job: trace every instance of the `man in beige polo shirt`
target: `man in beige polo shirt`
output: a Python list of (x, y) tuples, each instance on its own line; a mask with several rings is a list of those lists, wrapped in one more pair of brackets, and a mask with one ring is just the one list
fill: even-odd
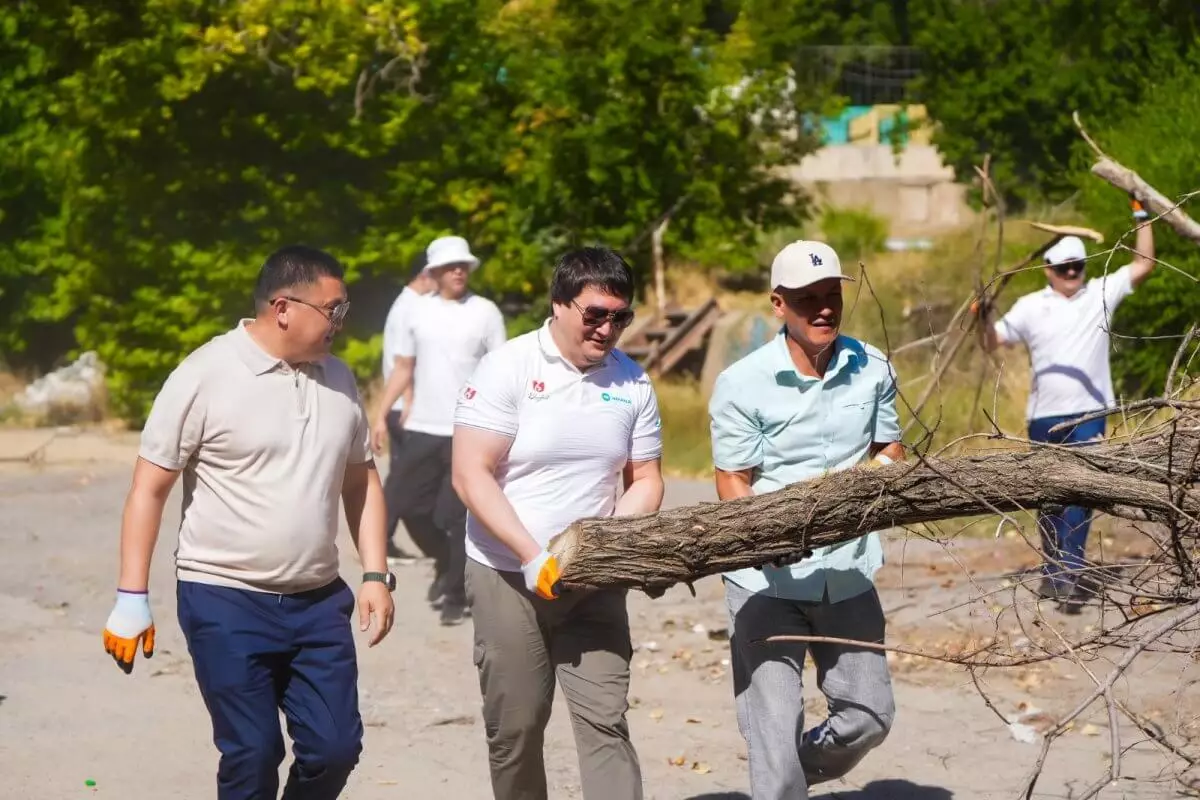
[(371, 647), (385, 636), (392, 625), (394, 577), (386, 571), (385, 503), (369, 448), (369, 428), (351, 371), (328, 351), (349, 307), (341, 264), (326, 252), (292, 245), (271, 254), (261, 269), (254, 291), (256, 315), (194, 351), (167, 377), (146, 422), (122, 521), (118, 597), (103, 634), (105, 649), (127, 673), (139, 647), (148, 658), (154, 649), (154, 627), (147, 592), (150, 564), (166, 500), (179, 474), (183, 475), (183, 510), (176, 556), (178, 614), (221, 756), (218, 771), (218, 800), (276, 798), (284, 746), (278, 715), (283, 710), (296, 755), (282, 796), (288, 800), (329, 800), (338, 796), (359, 759), (363, 727), (358, 709), (356, 651), (349, 620), (355, 608), (355, 596), (339, 576), (336, 544), (339, 497), (365, 571), (357, 603), (361, 631), (375, 618)]

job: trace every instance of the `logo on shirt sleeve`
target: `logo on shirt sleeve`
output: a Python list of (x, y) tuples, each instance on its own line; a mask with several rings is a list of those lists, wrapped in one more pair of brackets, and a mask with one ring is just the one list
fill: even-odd
[(460, 394), (460, 403), (465, 406), (473, 406), (473, 402), (477, 394), (477, 390), (469, 384), (466, 384)]

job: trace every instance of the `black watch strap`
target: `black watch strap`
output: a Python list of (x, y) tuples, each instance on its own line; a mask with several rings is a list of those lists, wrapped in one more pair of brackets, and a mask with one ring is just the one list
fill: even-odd
[(394, 591), (396, 584), (395, 574), (389, 572), (364, 572), (362, 578), (363, 582), (375, 581), (384, 583), (387, 587), (389, 591)]

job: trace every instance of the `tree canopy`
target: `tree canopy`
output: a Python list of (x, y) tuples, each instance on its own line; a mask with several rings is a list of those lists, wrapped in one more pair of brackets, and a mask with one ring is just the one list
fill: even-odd
[[(752, 264), (752, 244), (762, 231), (798, 223), (805, 204), (772, 167), (793, 163), (815, 143), (796, 128), (797, 115), (820, 104), (820, 87), (796, 85), (788, 57), (801, 28), (798, 11), (758, 2), (729, 3), (721, 26), (712, 25), (713, 2), (602, 0), (559, 5), (552, 0), (314, 3), (309, 0), (216, 4), (202, 0), (86, 2), (19, 0), (0, 9), (0, 251), (0, 347), (14, 359), (60, 354), (68, 342), (97, 351), (107, 364), (115, 412), (137, 422), (169, 368), (185, 353), (249, 312), (250, 284), (265, 254), (293, 240), (328, 248), (348, 264), (352, 281), (368, 274), (402, 274), (411, 256), (437, 234), (464, 234), (485, 259), (480, 288), (495, 296), (541, 297), (551, 260), (569, 244), (599, 242), (623, 248), (666, 210), (677, 209), (669, 234), (674, 252), (737, 269)], [(365, 368), (375, 363), (350, 337), (348, 356)]]
[[(411, 257), (437, 235), (460, 233), (485, 260), (476, 285), (507, 308), (513, 332), (530, 327), (541, 312), (549, 266), (567, 246), (600, 242), (623, 250), (644, 278), (652, 223), (671, 210), (667, 247), (679, 260), (736, 270), (752, 268), (764, 234), (792, 229), (808, 215), (807, 201), (780, 173), (817, 145), (812, 118), (835, 107), (836, 60), (860, 46), (905, 46), (920, 57), (920, 76), (906, 91), (936, 122), (935, 142), (962, 179), (990, 152), (994, 177), (1013, 206), (1068, 199), (1113, 237), (1129, 228), (1125, 201), (1090, 175), (1070, 114), (1077, 109), (1113, 155), (1170, 194), (1194, 190), (1197, 39), (1200, 7), (1186, 0), (930, 0), (818, 0), (793, 4), (751, 0), (433, 0), (353, 0), (327, 4), (304, 0), (14, 0), (0, 7), (0, 353), (10, 364), (44, 367), (69, 353), (94, 348), (107, 365), (113, 411), (136, 424), (167, 372), (184, 354), (250, 311), (250, 284), (265, 255), (284, 243), (301, 242), (329, 249), (348, 265), (355, 308), (340, 351), (365, 379), (377, 365), (379, 322)], [(1154, 277), (1117, 318), (1129, 336), (1176, 335), (1197, 309), (1176, 299), (1187, 277)], [(1117, 349), (1129, 392), (1143, 391), (1163, 377), (1165, 344)], [(1195, 275), (1195, 249), (1162, 233), (1161, 254)]]

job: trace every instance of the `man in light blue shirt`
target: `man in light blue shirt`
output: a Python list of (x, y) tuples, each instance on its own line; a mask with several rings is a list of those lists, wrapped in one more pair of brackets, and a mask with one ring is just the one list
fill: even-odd
[[(808, 797), (808, 785), (842, 776), (885, 739), (894, 718), (894, 701), (884, 652), (824, 643), (753, 644), (755, 640), (778, 634), (822, 636), (883, 643), (886, 623), (872, 577), (884, 561), (878, 534), (866, 531), (862, 537), (840, 545), (819, 548), (797, 564), (737, 570), (724, 576), (731, 627), (731, 652), (739, 727), (748, 744), (752, 800), (794, 800)], [(874, 347), (840, 333), (843, 276), (838, 255), (825, 243), (797, 240), (783, 249), (772, 262), (770, 302), (783, 327), (774, 339), (727, 368), (717, 379), (709, 408), (717, 492), (722, 501), (778, 490), (792, 483), (860, 464), (888, 463), (905, 458), (895, 406), (895, 375), (886, 357)], [(829, 701), (829, 719), (803, 734), (802, 669), (810, 650), (817, 668), (818, 687)]]

